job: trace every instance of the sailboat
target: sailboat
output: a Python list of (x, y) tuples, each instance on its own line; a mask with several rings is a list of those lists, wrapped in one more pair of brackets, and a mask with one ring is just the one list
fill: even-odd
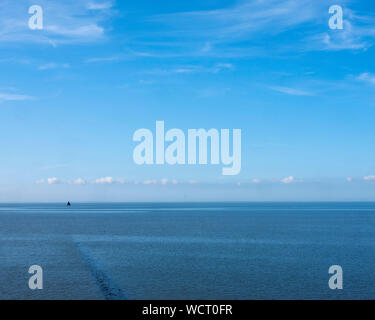
[(71, 204), (68, 200), (67, 206), (71, 206)]

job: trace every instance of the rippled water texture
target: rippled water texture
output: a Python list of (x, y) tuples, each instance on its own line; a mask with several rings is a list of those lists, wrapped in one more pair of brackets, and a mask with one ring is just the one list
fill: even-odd
[[(258, 203), (162, 204), (158, 203), (118, 204), (103, 203), (99, 204), (72, 204), (71, 208), (62, 204), (0, 204), (0, 299), (317, 299), (375, 299), (375, 203)], [(344, 289), (332, 291), (328, 286), (328, 267), (335, 264), (341, 265), (344, 272)], [(44, 272), (44, 289), (32, 291), (28, 287), (28, 268), (35, 264), (40, 265)]]

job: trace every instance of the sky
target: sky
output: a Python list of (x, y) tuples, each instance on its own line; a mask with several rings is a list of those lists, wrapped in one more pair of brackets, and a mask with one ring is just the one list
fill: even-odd
[[(76, 0), (52, 1), (0, 0), (0, 202), (131, 201), (375, 201), (375, 50), (375, 5), (373, 1), (287, 0), (283, 1), (271, 0), (233, 1), (229, 0), (152, 1)], [(133, 151), (137, 144), (132, 137), (136, 130), (146, 128), (155, 133), (155, 121), (164, 121), (166, 129), (241, 129), (242, 167), (238, 175), (222, 176), (222, 165), (136, 165), (133, 160)], [(43, 8), (43, 30), (29, 30), (29, 8), (34, 4)], [(340, 5), (343, 9), (344, 28), (332, 30), (327, 23), (332, 15), (327, 11), (331, 5)]]

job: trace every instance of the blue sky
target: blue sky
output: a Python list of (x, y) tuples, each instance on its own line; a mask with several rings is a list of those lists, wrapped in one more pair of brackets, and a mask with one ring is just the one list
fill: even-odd
[[(286, 0), (228, 1), (136, 1), (86, 0), (45, 1), (1, 0), (0, 7), (0, 143), (2, 149), (0, 161), (0, 201), (189, 201), (246, 200), (250, 201), (325, 200), (375, 200), (375, 151), (373, 142), (375, 134), (375, 4), (371, 1)], [(221, 165), (195, 166), (141, 166), (134, 164), (132, 156), (136, 144), (132, 140), (133, 132), (140, 128), (155, 129), (155, 120), (164, 120), (166, 129), (179, 128), (185, 131), (191, 128), (238, 128), (242, 130), (242, 170), (238, 176), (221, 176)], [(44, 30), (28, 30), (28, 7), (37, 4), (44, 9)], [(344, 30), (330, 30), (328, 9), (333, 3), (344, 7)]]

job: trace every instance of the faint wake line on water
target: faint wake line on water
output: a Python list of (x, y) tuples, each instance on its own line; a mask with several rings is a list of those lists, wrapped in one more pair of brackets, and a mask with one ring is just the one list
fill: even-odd
[(171, 243), (194, 244), (218, 244), (222, 245), (231, 244), (279, 244), (283, 245), (287, 244), (291, 244), (302, 245), (310, 243), (299, 241), (301, 242), (292, 241), (278, 240), (250, 239), (233, 239), (227, 238), (223, 239), (217, 238), (188, 237), (184, 237), (178, 236), (179, 237), (167, 236), (162, 237), (154, 236), (131, 236), (111, 235), (107, 236), (99, 235), (73, 235), (75, 241), (82, 242), (121, 242), (128, 243), (126, 242), (143, 243)]
[(123, 292), (105, 272), (100, 268), (99, 264), (92, 254), (91, 254), (90, 250), (84, 247), (79, 243), (74, 242), (82, 257), (96, 281), (98, 286), (100, 289), (106, 300), (126, 300), (125, 294)]
[[(80, 245), (92, 243), (139, 243), (172, 244), (182, 244), (187, 245), (191, 244), (200, 245), (295, 245), (299, 246), (304, 245), (320, 244), (329, 245), (337, 245), (336, 240), (330, 241), (329, 239), (309, 241), (292, 239), (256, 239), (240, 238), (236, 239), (232, 238), (214, 238), (170, 236), (148, 236), (126, 235), (87, 235), (83, 234), (67, 235), (61, 235), (49, 234), (47, 235), (10, 236), (0, 235), (0, 241), (9, 241), (13, 242), (17, 241), (21, 242), (40, 241), (56, 241), (67, 242), (72, 240)], [(342, 245), (347, 244), (351, 245), (352, 241), (346, 241), (342, 240), (339, 244)], [(366, 244), (360, 244), (363, 246), (373, 247), (375, 243), (371, 242)], [(367, 231), (369, 234), (371, 231)]]

